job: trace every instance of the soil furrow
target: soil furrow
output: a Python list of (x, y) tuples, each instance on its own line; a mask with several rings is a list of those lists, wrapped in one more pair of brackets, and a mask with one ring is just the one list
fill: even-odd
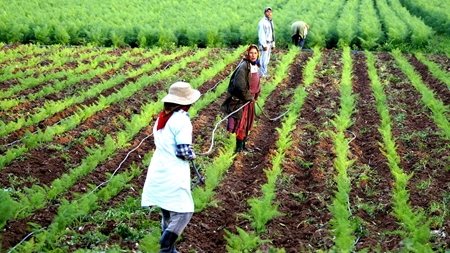
[(450, 90), (445, 83), (442, 82), (438, 79), (432, 75), (427, 66), (418, 60), (415, 56), (411, 56), (409, 59), (410, 64), (414, 67), (417, 74), (421, 76), (422, 81), (427, 87), (433, 91), (435, 95), (435, 99), (441, 100), (444, 104), (445, 105), (449, 106), (450, 104)]

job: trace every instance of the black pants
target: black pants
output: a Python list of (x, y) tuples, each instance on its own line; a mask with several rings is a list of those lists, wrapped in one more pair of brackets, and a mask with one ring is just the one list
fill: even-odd
[(303, 47), (305, 42), (305, 39), (300, 37), (299, 35), (295, 35), (293, 36), (292, 37), (292, 41), (296, 46)]

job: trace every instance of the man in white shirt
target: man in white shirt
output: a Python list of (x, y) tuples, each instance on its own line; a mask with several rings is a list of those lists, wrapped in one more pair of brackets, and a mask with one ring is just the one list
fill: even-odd
[(261, 19), (258, 25), (258, 36), (259, 46), (261, 54), (261, 61), (260, 76), (268, 78), (268, 66), (270, 59), (271, 51), (275, 49), (274, 27), (272, 19), (272, 8), (267, 6), (264, 10), (265, 16)]

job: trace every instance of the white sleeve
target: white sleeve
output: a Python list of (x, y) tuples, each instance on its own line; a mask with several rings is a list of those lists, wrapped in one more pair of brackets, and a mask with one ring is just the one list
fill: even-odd
[(182, 144), (192, 144), (192, 133), (193, 129), (192, 124), (188, 115), (186, 114), (177, 114), (177, 133), (175, 137), (175, 141), (177, 145)]

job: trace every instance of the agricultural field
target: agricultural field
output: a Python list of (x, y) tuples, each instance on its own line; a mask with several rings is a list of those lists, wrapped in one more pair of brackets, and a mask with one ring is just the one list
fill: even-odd
[[(450, 10), (445, 0), (292, 0), (256, 1), (243, 5), (241, 1), (185, 1), (181, 9), (179, 2), (144, 0), (71, 1), (65, 0), (31, 1), (9, 0), (0, 3), (0, 227), (0, 252), (159, 252), (161, 212), (158, 207), (140, 207), (141, 192), (154, 148), (152, 128), (163, 105), (161, 101), (172, 82), (187, 81), (203, 95), (189, 110), (194, 132), (195, 166), (206, 180), (192, 190), (196, 212), (176, 245), (179, 252), (441, 252), (450, 253), (450, 23)], [(261, 79), (261, 95), (257, 103), (256, 123), (247, 143), (257, 151), (235, 154), (235, 137), (225, 130), (227, 116), (219, 111), (232, 73), (241, 60), (247, 44), (257, 43), (257, 26), (266, 5), (273, 8), (277, 48), (272, 53), (268, 78)], [(303, 52), (291, 44), (290, 24), (300, 19), (311, 26)], [(199, 179), (192, 168), (192, 185)]]
[[(258, 102), (257, 123), (249, 138), (250, 146), (258, 148), (258, 152), (234, 154), (234, 137), (225, 131), (225, 116), (219, 110), (231, 73), (242, 57), (245, 45), (233, 49), (181, 47), (173, 50), (131, 48), (42, 46), (16, 44), (1, 46), (0, 178), (1, 252), (158, 252), (160, 213), (158, 208), (140, 208), (140, 195), (153, 149), (152, 126), (162, 106), (160, 100), (173, 82), (183, 79), (202, 92), (202, 97), (190, 110), (194, 130), (195, 164), (207, 181), (193, 189), (196, 212), (177, 245), (179, 252), (325, 252), (329, 251), (388, 252), (448, 252), (450, 243), (450, 128), (448, 110), (450, 99), (450, 58), (444, 54), (354, 51), (347, 47), (342, 50), (316, 49), (301, 52), (295, 47), (275, 50), (269, 69), (272, 77), (262, 80), (262, 94)], [(192, 172), (193, 184), (197, 176)]]

